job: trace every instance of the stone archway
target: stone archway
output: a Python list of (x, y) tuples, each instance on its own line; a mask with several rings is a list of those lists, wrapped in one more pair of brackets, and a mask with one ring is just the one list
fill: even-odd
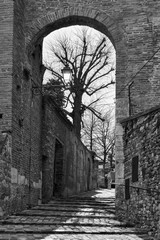
[[(1, 185), (10, 195), (5, 195), (0, 202), (2, 210), (6, 214), (13, 210), (18, 211), (33, 204), (37, 204), (39, 198), (41, 198), (41, 167), (42, 151), (45, 156), (45, 149), (41, 150), (41, 121), (42, 115), (41, 108), (42, 104), (40, 94), (43, 71), (41, 64), (41, 50), (43, 37), (52, 31), (62, 27), (77, 24), (87, 25), (101, 31), (109, 37), (116, 48), (117, 62), (116, 81), (116, 118), (117, 122), (116, 133), (116, 181), (123, 184), (123, 163), (124, 159), (122, 138), (123, 130), (118, 121), (128, 115), (128, 105), (131, 104), (134, 108), (132, 114), (145, 110), (160, 103), (160, 85), (159, 83), (160, 73), (159, 69), (160, 65), (159, 45), (160, 25), (159, 17), (160, 5), (157, 1), (138, 1), (126, 0), (122, 1), (114, 0), (66, 0), (15, 0), (13, 1), (0, 1), (0, 17), (1, 15), (0, 44), (0, 122), (1, 138), (4, 133), (9, 141), (9, 151), (11, 163), (7, 177), (7, 182), (10, 192), (6, 188), (6, 170), (3, 161), (7, 162), (6, 156), (1, 154), (0, 159), (1, 171), (5, 173), (1, 180)], [(117, 204), (120, 198), (123, 201), (123, 189), (118, 188), (117, 191)], [(135, 81), (130, 90), (128, 83), (132, 83), (133, 77)], [(141, 68), (147, 60), (146, 68)], [(133, 93), (127, 97), (131, 89)], [(128, 98), (133, 101), (128, 103)], [(122, 206), (121, 201), (118, 206)]]
[[(100, 31), (108, 36), (115, 47), (117, 55), (117, 84), (116, 89), (118, 93), (123, 87), (126, 81), (125, 76), (127, 56), (125, 48), (126, 46), (125, 36), (115, 16), (115, 11), (114, 6), (110, 6), (105, 10), (94, 1), (86, 6), (86, 1), (82, 2), (81, 5), (68, 1), (67, 5), (61, 3), (61, 1), (41, 1), (43, 0), (31, 1), (28, 0), (24, 1), (16, 0), (13, 4), (6, 7), (6, 12), (10, 11), (10, 22), (14, 28), (7, 29), (6, 37), (11, 36), (9, 43), (10, 48), (6, 45), (5, 54), (1, 53), (2, 57), (9, 56), (7, 64), (4, 61), (4, 68), (3, 81), (4, 87), (1, 92), (4, 99), (7, 95), (6, 101), (2, 102), (1, 109), (5, 116), (3, 130), (12, 135), (12, 165), (11, 170), (15, 170), (16, 174), (16, 179), (23, 179), (23, 184), (18, 182), (14, 183), (15, 191), (19, 191), (19, 197), (17, 202), (15, 192), (11, 197), (11, 201), (16, 202), (17, 206), (22, 205), (24, 207), (37, 204), (38, 200), (41, 196), (42, 166), (41, 167), (42, 151), (41, 147), (42, 125), (42, 113), (41, 109), (42, 103), (41, 94), (41, 88), (43, 72), (42, 61), (42, 41), (45, 36), (51, 32), (62, 27), (78, 24), (92, 27)], [(117, 108), (117, 120), (128, 115), (128, 98), (125, 89), (118, 95), (116, 104)], [(123, 180), (123, 173), (122, 134), (122, 129), (118, 127), (117, 135), (118, 139), (117, 158), (117, 163), (118, 169), (122, 169), (118, 176), (118, 178)], [(1, 9), (5, 6), (5, 1), (0, 4)], [(5, 88), (6, 84), (5, 80), (7, 76), (7, 92)], [(11, 176), (11, 185), (13, 181), (14, 176)], [(103, 1), (105, 5), (107, 1)], [(20, 194), (24, 192), (28, 194)], [(3, 42), (3, 38), (0, 38)], [(123, 104), (123, 110), (121, 107)]]
[[(123, 130), (119, 122), (120, 119), (128, 116), (128, 98), (127, 94), (126, 89), (122, 90), (125, 83), (124, 79), (126, 66), (125, 67), (125, 62), (127, 58), (125, 50), (125, 40), (122, 29), (119, 26), (110, 16), (98, 10), (82, 8), (82, 9), (76, 12), (72, 9), (66, 8), (64, 12), (50, 13), (44, 16), (33, 21), (29, 28), (27, 32), (26, 41), (26, 53), (28, 56), (28, 63), (32, 69), (36, 68), (33, 66), (32, 57), (37, 45), (41, 46), (42, 44), (43, 38), (51, 32), (60, 28), (73, 25), (86, 25), (94, 28), (100, 31), (106, 35), (110, 39), (114, 46), (116, 50), (117, 63), (116, 70), (117, 68), (116, 81), (117, 98), (116, 101), (116, 119), (117, 120), (116, 133), (116, 182), (123, 184), (124, 179), (123, 172), (123, 163), (124, 159), (123, 152), (123, 144), (122, 142)], [(40, 67), (38, 76), (42, 75)], [(40, 76), (39, 79), (43, 79)], [(41, 82), (38, 83), (41, 84)]]

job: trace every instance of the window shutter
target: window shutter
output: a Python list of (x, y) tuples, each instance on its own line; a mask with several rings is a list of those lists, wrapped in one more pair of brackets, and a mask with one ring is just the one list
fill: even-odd
[(130, 199), (130, 180), (129, 179), (125, 179), (125, 198), (126, 200)]
[(138, 156), (136, 156), (132, 158), (132, 182), (137, 182), (138, 180), (138, 164), (139, 160)]

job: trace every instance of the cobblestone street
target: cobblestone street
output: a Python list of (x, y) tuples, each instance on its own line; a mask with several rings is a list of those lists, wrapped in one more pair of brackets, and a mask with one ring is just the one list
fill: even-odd
[(115, 217), (114, 190), (109, 190), (105, 189), (103, 190), (98, 190), (79, 195), (68, 199), (55, 199), (47, 204), (42, 204), (33, 208), (30, 210), (26, 210), (19, 214), (12, 216), (0, 222), (0, 240), (28, 240), (39, 239), (50, 240), (54, 239), (63, 240), (91, 240), (89, 239), (103, 240), (152, 240), (146, 233), (132, 227), (126, 227), (125, 223), (117, 221)]

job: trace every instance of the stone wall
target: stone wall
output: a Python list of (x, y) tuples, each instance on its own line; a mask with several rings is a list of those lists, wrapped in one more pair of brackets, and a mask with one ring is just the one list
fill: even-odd
[[(0, 219), (1, 217), (5, 217), (8, 215), (22, 211), (24, 209), (29, 207), (29, 202), (32, 206), (33, 205), (37, 204), (39, 202), (31, 202), (31, 197), (34, 196), (34, 200), (39, 198), (39, 191), (41, 188), (41, 183), (35, 181), (30, 172), (30, 178), (24, 174), (26, 173), (19, 170), (20, 168), (14, 166), (12, 162), (12, 137), (11, 133), (2, 133), (4, 134), (0, 134)], [(34, 193), (30, 193), (32, 189), (34, 189)], [(26, 162), (25, 164), (24, 162), (24, 170), (25, 168)]]
[[(117, 181), (123, 183), (124, 177), (124, 167), (123, 163), (124, 159), (122, 138), (123, 132), (119, 120), (129, 115), (129, 113), (134, 114), (152, 107), (156, 104), (160, 103), (160, 82), (159, 84), (160, 73), (159, 69), (160, 63), (159, 39), (160, 33), (160, 2), (157, 0), (143, 1), (135, 0), (86, 0), (81, 1), (77, 0), (58, 1), (60, 0), (8, 0), (4, 1), (0, 1), (0, 131), (10, 131), (13, 140), (11, 152), (12, 158), (12, 167), (21, 175), (28, 179), (29, 183), (28, 193), (33, 193), (28, 196), (24, 202), (28, 201), (29, 205), (37, 202), (40, 195), (39, 187), (41, 182), (41, 172), (38, 171), (41, 167), (41, 97), (33, 95), (33, 87), (41, 89), (43, 71), (42, 70), (42, 42), (44, 37), (51, 32), (60, 28), (77, 24), (90, 26), (100, 31), (110, 38), (116, 49), (116, 118), (117, 122), (116, 133), (116, 177)], [(117, 202), (123, 192), (120, 187), (116, 191)], [(134, 79), (134, 83), (129, 87), (128, 83), (132, 82)], [(34, 191), (34, 185), (38, 190)], [(146, 64), (144, 68), (141, 67)]]
[[(44, 96), (43, 111), (44, 118), (43, 123), (43, 164), (42, 162), (43, 170), (42, 168), (43, 174), (42, 178), (43, 180), (42, 193), (44, 202), (50, 200), (54, 196), (61, 196), (65, 197), (96, 188), (97, 186), (97, 172), (98, 168), (97, 163), (94, 159), (94, 154), (88, 150), (82, 143), (79, 138), (75, 134), (72, 125), (67, 118), (63, 114), (60, 109), (56, 106), (51, 98)], [(60, 145), (62, 151), (58, 153), (61, 154), (61, 161), (59, 162), (60, 166), (56, 166), (56, 152)], [(56, 168), (58, 168), (58, 174), (62, 175), (59, 179), (55, 186), (55, 181)]]
[[(148, 110), (148, 111), (130, 118), (123, 121), (122, 124), (124, 128), (124, 154), (125, 158), (124, 163), (124, 168), (125, 186), (122, 186), (123, 190), (123, 194), (119, 197), (124, 203), (124, 205), (119, 206), (118, 212), (122, 218), (129, 222), (138, 224), (142, 227), (146, 227), (150, 234), (155, 235), (159, 240), (160, 218), (160, 108), (159, 106)], [(129, 181), (129, 186), (127, 190), (127, 181)]]
[[(10, 189), (12, 179), (11, 172), (11, 154), (12, 140), (10, 135), (8, 134), (1, 134), (0, 137), (0, 218), (6, 215), (10, 212), (11, 208), (10, 209), (11, 199), (11, 187)], [(13, 199), (13, 195), (12, 193), (12, 197)]]

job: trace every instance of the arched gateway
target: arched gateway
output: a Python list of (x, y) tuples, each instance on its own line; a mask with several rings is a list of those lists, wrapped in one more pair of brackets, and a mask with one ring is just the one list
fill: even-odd
[[(71, 7), (71, 8), (60, 9), (55, 12), (48, 13), (44, 16), (40, 17), (32, 22), (27, 32), (26, 50), (27, 58), (26, 56), (27, 62), (30, 66), (29, 68), (32, 69), (32, 74), (34, 73), (36, 75), (31, 75), (35, 82), (36, 76), (37, 76), (36, 84), (41, 85), (42, 78), (43, 74), (41, 76), (41, 70), (42, 69), (38, 68), (39, 72), (35, 71), (36, 67), (37, 61), (33, 62), (33, 54), (41, 54), (42, 52), (42, 44), (43, 38), (51, 32), (60, 28), (69, 26), (74, 25), (86, 25), (94, 28), (100, 31), (106, 35), (110, 39), (116, 50), (117, 61), (116, 68), (117, 75), (116, 78), (117, 83), (116, 86), (117, 92), (120, 92), (125, 83), (124, 79), (125, 71), (125, 61), (127, 61), (127, 58), (125, 50), (125, 37), (121, 28), (116, 22), (113, 18), (103, 12), (93, 8), (86, 7), (76, 8)], [(117, 157), (117, 163), (116, 167), (117, 171), (116, 177), (118, 182), (123, 184), (124, 179), (123, 172), (123, 161), (122, 138), (122, 131), (121, 127), (117, 122), (117, 134), (119, 138), (118, 144)], [(128, 116), (128, 98), (127, 94), (124, 88), (117, 99), (117, 119), (119, 118), (123, 118)], [(123, 110), (118, 106), (122, 106), (123, 104)], [(41, 57), (38, 59), (42, 59)]]
[[(154, 31), (157, 26), (151, 17), (151, 13), (157, 13), (156, 8), (151, 8), (146, 1), (139, 1), (125, 0), (121, 1), (113, 0), (66, 1), (50, 0), (17, 0), (13, 1), (1, 1), (0, 5), (1, 21), (2, 31), (0, 35), (0, 62), (1, 66), (0, 79), (0, 106), (2, 118), (1, 129), (3, 137), (7, 137), (8, 141), (6, 151), (8, 155), (8, 175), (11, 171), (11, 178), (8, 180), (7, 185), (12, 185), (12, 201), (13, 207), (19, 203), (23, 205), (28, 204), (36, 204), (41, 198), (41, 178), (42, 166), (41, 160), (46, 146), (41, 145), (43, 135), (41, 131), (42, 127), (42, 117), (41, 107), (42, 101), (40, 92), (43, 74), (42, 57), (42, 44), (43, 38), (51, 32), (60, 28), (73, 25), (86, 25), (94, 28), (105, 34), (112, 42), (116, 50), (116, 119), (117, 123), (116, 130), (116, 180), (119, 184), (124, 183), (124, 169), (123, 142), (122, 140), (123, 130), (119, 121), (128, 116), (132, 106), (132, 113), (136, 113), (154, 105), (160, 102), (158, 96), (160, 89), (156, 82), (159, 76), (153, 66), (153, 62), (148, 63), (148, 70), (141, 71), (136, 79), (136, 84), (134, 85), (131, 94), (129, 88), (132, 78), (149, 57), (153, 54), (157, 47), (156, 36), (155, 38)], [(119, 196), (122, 187), (117, 187), (117, 205)]]

